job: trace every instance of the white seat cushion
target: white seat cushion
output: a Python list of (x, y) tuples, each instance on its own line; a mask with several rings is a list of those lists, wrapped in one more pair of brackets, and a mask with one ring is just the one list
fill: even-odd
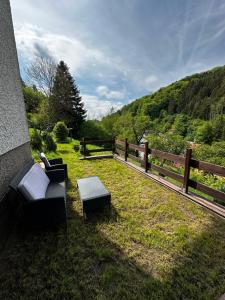
[(26, 174), (20, 182), (18, 186), (19, 191), (20, 191), (25, 198), (30, 201), (36, 200), (41, 198), (45, 198), (46, 191), (50, 181), (48, 177), (42, 169), (40, 165), (36, 163), (31, 168)]

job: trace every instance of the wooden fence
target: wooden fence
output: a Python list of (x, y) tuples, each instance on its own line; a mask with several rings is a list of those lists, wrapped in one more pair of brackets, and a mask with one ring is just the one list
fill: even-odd
[[(185, 155), (183, 156), (165, 152), (158, 150), (149, 148), (148, 142), (144, 143), (144, 146), (140, 146), (128, 143), (127, 139), (124, 141), (115, 140), (115, 147), (114, 151), (119, 155), (124, 157), (125, 161), (130, 158), (140, 163), (143, 168), (144, 166), (145, 172), (153, 170), (158, 172), (160, 175), (169, 177), (181, 183), (186, 194), (188, 191), (189, 187), (220, 200), (225, 203), (225, 193), (221, 191), (214, 189), (203, 184), (190, 179), (190, 172), (191, 168), (195, 168), (204, 172), (209, 173), (220, 176), (225, 177), (225, 168), (220, 166), (205, 162), (196, 160), (192, 158), (192, 149), (187, 149)], [(149, 156), (175, 163), (177, 163), (184, 168), (184, 175), (179, 174), (160, 166), (153, 164), (152, 160)], [(143, 153), (143, 158), (139, 157), (139, 152)]]
[[(110, 151), (114, 152), (115, 142), (115, 140), (114, 139), (108, 140), (86, 140), (83, 138), (81, 142), (80, 140), (81, 149), (81, 153), (85, 156), (91, 154), (89, 153), (97, 152)], [(88, 149), (87, 145), (100, 145), (101, 147), (102, 148), (97, 147), (99, 148), (92, 149)]]

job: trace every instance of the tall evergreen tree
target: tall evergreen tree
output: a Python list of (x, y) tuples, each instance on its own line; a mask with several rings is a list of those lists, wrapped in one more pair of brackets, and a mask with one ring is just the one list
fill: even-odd
[(62, 120), (66, 123), (67, 127), (72, 128), (72, 132), (74, 136), (77, 136), (79, 130), (82, 123), (85, 119), (86, 115), (86, 110), (84, 109), (84, 105), (82, 101), (82, 98), (73, 78), (70, 73), (67, 65), (61, 60), (59, 64), (58, 64), (53, 86), (52, 93), (49, 100), (50, 106), (50, 117), (53, 123)]

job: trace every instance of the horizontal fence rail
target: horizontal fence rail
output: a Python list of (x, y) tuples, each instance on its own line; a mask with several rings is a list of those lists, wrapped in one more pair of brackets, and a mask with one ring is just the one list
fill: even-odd
[(84, 145), (85, 143), (85, 145), (92, 144), (96, 145), (99, 144), (107, 144), (105, 143), (111, 144), (109, 143), (113, 144), (112, 143), (114, 144), (114, 140), (86, 140), (82, 139), (84, 140), (80, 141), (80, 145)]
[(142, 152), (144, 152), (145, 149), (142, 147), (134, 144), (130, 144), (129, 142), (129, 148), (135, 150)]
[(190, 162), (190, 166), (209, 173), (212, 173), (219, 176), (225, 177), (225, 168), (221, 166), (220, 166), (205, 162), (196, 160), (195, 159), (191, 159)]
[(166, 169), (162, 167), (152, 164), (151, 165), (151, 169), (158, 171), (159, 173), (172, 178), (178, 181), (183, 183), (184, 178), (185, 177), (172, 171)]
[(169, 153), (160, 151), (160, 150), (159, 150), (154, 149), (150, 150), (150, 152), (153, 157), (157, 157), (159, 158), (168, 160), (176, 163), (177, 162), (181, 164), (182, 165), (186, 164), (185, 163), (185, 157), (182, 156)]
[[(80, 140), (81, 149), (81, 153), (85, 156), (90, 154), (91, 153), (97, 152), (110, 151), (114, 152), (115, 145), (115, 141), (114, 139), (108, 140), (86, 140), (83, 138), (81, 142)], [(94, 149), (89, 149), (88, 150), (87, 145), (98, 145), (102, 146), (103, 144), (103, 147)]]
[[(192, 149), (187, 149), (184, 156), (174, 154), (162, 151), (155, 149), (150, 149), (147, 142), (144, 146), (140, 146), (133, 144), (128, 143), (126, 138), (125, 141), (115, 140), (115, 152), (120, 156), (124, 157), (125, 162), (129, 158), (138, 162), (139, 162), (146, 172), (153, 170), (158, 172), (162, 176), (166, 176), (171, 178), (181, 183), (186, 194), (190, 187), (194, 189), (212, 197), (217, 200), (221, 200), (225, 205), (225, 193), (223, 192), (207, 186), (199, 182), (190, 179), (190, 172), (191, 168), (197, 169), (207, 173), (223, 177), (225, 177), (225, 169), (224, 167), (201, 161), (192, 158)], [(164, 161), (165, 160), (178, 164), (183, 167), (184, 171), (184, 175), (182, 175), (167, 169), (162, 166), (157, 165), (152, 162), (152, 158), (157, 158)], [(131, 150), (135, 152), (136, 155), (130, 153)], [(142, 153), (142, 157), (139, 157), (140, 153)]]

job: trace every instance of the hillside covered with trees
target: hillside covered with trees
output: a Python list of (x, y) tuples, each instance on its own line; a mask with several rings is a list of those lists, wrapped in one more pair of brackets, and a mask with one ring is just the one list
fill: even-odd
[(215, 68), (206, 72), (192, 75), (184, 78), (158, 90), (157, 92), (140, 98), (125, 106), (120, 110), (107, 116), (102, 119), (102, 125), (106, 132), (112, 136), (123, 139), (127, 137), (130, 142), (139, 143), (143, 137), (148, 139), (152, 147), (178, 154), (182, 153), (190, 141), (195, 144), (202, 144), (196, 149), (196, 153), (200, 151), (201, 155), (197, 158), (203, 159), (202, 155), (213, 162), (225, 164), (224, 158), (225, 154), (225, 70), (225, 66)]

